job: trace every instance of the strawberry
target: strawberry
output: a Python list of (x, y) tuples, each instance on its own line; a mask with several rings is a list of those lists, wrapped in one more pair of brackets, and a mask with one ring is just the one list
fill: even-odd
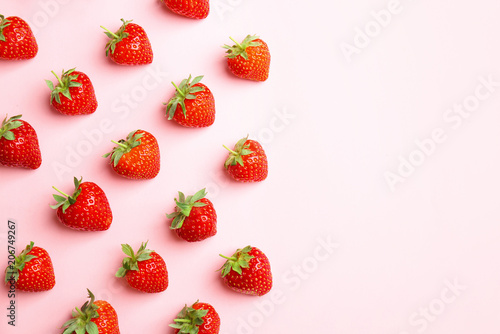
[(0, 14), (0, 59), (9, 60), (18, 60), (31, 59), (35, 57), (38, 51), (38, 46), (34, 35), (28, 23), (19, 17), (13, 16), (5, 18), (4, 16)]
[(210, 6), (209, 5), (209, 0), (161, 0), (171, 11), (175, 13), (189, 18), (198, 19), (203, 19), (207, 17), (209, 13)]
[(248, 35), (241, 43), (236, 42), (233, 38), (229, 38), (236, 44), (232, 46), (225, 45), (227, 61), (228, 66), (231, 72), (238, 77), (256, 81), (264, 81), (268, 79), (271, 56), (267, 44), (257, 36)]
[(160, 168), (160, 152), (156, 138), (150, 133), (143, 130), (137, 130), (130, 133), (125, 140), (111, 141), (118, 145), (110, 152), (104, 155), (104, 157), (111, 156), (112, 167), (115, 172), (124, 177), (131, 179), (152, 179), (158, 175)]
[[(15, 259), (6, 269), (5, 283), (14, 284), (16, 289), (21, 291), (36, 292), (51, 290), (55, 285), (55, 278), (53, 264), (51, 259), (47, 251), (40, 247), (34, 246), (34, 242), (31, 242)], [(13, 252), (8, 252), (13, 256)]]
[(125, 257), (122, 262), (122, 267), (116, 272), (116, 277), (124, 277), (129, 285), (133, 288), (146, 293), (158, 293), (166, 290), (168, 286), (168, 273), (166, 265), (162, 257), (154, 251), (146, 248), (148, 242), (142, 243), (137, 253), (134, 252), (130, 245), (126, 244), (122, 244), (122, 251), (129, 257)]
[(186, 198), (184, 194), (179, 191), (179, 200), (175, 199), (176, 205), (176, 211), (170, 214), (167, 214), (167, 218), (173, 219), (170, 228), (175, 231), (178, 236), (189, 242), (201, 241), (216, 234), (217, 230), (217, 216), (215, 210), (211, 201), (205, 198), (206, 194), (205, 188), (195, 194)]
[(167, 104), (167, 112), (168, 120), (172, 119), (182, 126), (189, 127), (207, 127), (213, 124), (215, 119), (215, 103), (213, 95), (209, 88), (199, 81), (204, 77), (202, 76), (198, 76), (191, 81), (191, 76), (188, 77), (190, 78), (182, 80), (178, 87), (172, 82), (176, 90), (175, 96), (171, 98)]
[(101, 300), (95, 300), (95, 297), (91, 291), (87, 288), (90, 300), (85, 302), (80, 308), (76, 307), (72, 314), (72, 319), (68, 320), (63, 326), (64, 331), (63, 334), (86, 334), (120, 334), (117, 314), (115, 310), (107, 301)]
[(238, 249), (231, 257), (221, 256), (227, 260), (220, 270), (223, 281), (226, 286), (235, 291), (245, 294), (261, 296), (267, 293), (271, 290), (273, 284), (270, 263), (268, 258), (262, 251), (255, 247), (248, 246), (242, 249)]
[(46, 80), (46, 82), (51, 91), (50, 104), (59, 112), (66, 115), (84, 115), (94, 113), (97, 108), (98, 103), (97, 102), (93, 85), (88, 76), (82, 72), (76, 71), (73, 69), (66, 71), (63, 70), (61, 77), (60, 77), (52, 71), (58, 82), (59, 83), (55, 86), (51, 80)]
[(230, 153), (224, 165), (227, 171), (235, 180), (243, 182), (257, 182), (265, 180), (268, 175), (268, 164), (267, 157), (261, 145), (257, 141), (251, 140), (247, 137), (240, 139), (236, 144), (232, 150), (224, 146)]
[(27, 122), (20, 119), (23, 115), (16, 115), (7, 120), (7, 115), (0, 126), (0, 164), (5, 166), (14, 167), (21, 167), (31, 169), (36, 169), (40, 167), (42, 159), (37, 134), (33, 127)]
[(82, 182), (82, 177), (79, 181), (75, 176), (74, 180), (75, 190), (71, 196), (54, 187), (53, 188), (64, 196), (54, 194), (53, 197), (59, 203), (51, 206), (56, 212), (58, 218), (61, 223), (68, 227), (76, 230), (89, 231), (103, 231), (109, 229), (113, 218), (111, 209), (106, 196), (102, 189), (96, 184), (92, 182)]
[(188, 308), (187, 304), (180, 312), (174, 320), (174, 323), (169, 325), (170, 327), (175, 328), (175, 334), (179, 333), (182, 334), (218, 334), (220, 329), (220, 317), (212, 305), (198, 301)]
[(114, 33), (101, 26), (105, 30), (105, 33), (110, 39), (106, 45), (106, 56), (108, 56), (116, 63), (122, 65), (141, 65), (153, 63), (153, 53), (150, 41), (144, 29), (140, 26), (134, 23), (120, 19), (123, 23), (119, 30)]

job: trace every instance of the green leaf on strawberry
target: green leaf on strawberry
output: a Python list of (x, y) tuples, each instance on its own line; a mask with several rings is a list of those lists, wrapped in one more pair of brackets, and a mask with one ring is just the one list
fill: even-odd
[(51, 205), (51, 208), (56, 209), (62, 206), (62, 210), (64, 214), (66, 210), (70, 205), (71, 205), (75, 204), (77, 199), (81, 192), (80, 185), (82, 181), (83, 177), (79, 180), (75, 177), (74, 176), (74, 181), (75, 189), (72, 195), (69, 195), (63, 192), (54, 186), (52, 187), (62, 195), (53, 194), (53, 198), (57, 201), (57, 205)]
[(205, 322), (203, 318), (210, 311), (206, 309), (198, 309), (192, 308), (198, 301), (192, 306), (186, 306), (179, 312), (177, 316), (174, 320), (174, 324), (170, 324), (169, 326), (176, 329), (179, 329), (179, 333), (183, 333), (196, 334), (199, 332), (199, 326)]
[(247, 254), (253, 249), (250, 245), (242, 249), (238, 249), (231, 257), (227, 257), (221, 254), (218, 254), (227, 260), (224, 264), (219, 270), (223, 271), (222, 272), (222, 277), (226, 276), (232, 270), (233, 270), (242, 276), (242, 272), (241, 268), (249, 268), (249, 262), (254, 256)]
[(11, 21), (5, 18), (3, 14), (2, 16), (0, 13), (0, 41), (6, 42), (4, 41), (6, 41), (5, 37), (3, 33), (4, 28), (10, 25), (11, 23)]
[(170, 214), (167, 214), (167, 218), (173, 219), (170, 229), (177, 229), (181, 228), (184, 222), (185, 218), (189, 216), (193, 207), (202, 207), (208, 205), (198, 201), (206, 197), (207, 193), (205, 188), (199, 191), (193, 195), (186, 198), (184, 194), (179, 191), (179, 199), (175, 199), (176, 205), (176, 211)]
[(248, 59), (248, 55), (246, 51), (248, 47), (260, 46), (262, 44), (258, 42), (254, 42), (254, 40), (259, 39), (259, 36), (253, 35), (247, 35), (245, 39), (240, 43), (236, 42), (231, 36), (230, 39), (236, 44), (232, 46), (227, 45), (227, 44), (222, 47), (228, 50), (225, 52), (227, 53), (226, 57), (230, 58), (234, 58), (238, 56), (242, 56), (243, 58), (247, 60)]
[(248, 140), (248, 136), (239, 140), (235, 145), (234, 149), (232, 150), (227, 147), (223, 145), (230, 153), (229, 156), (225, 162), (225, 168), (227, 169), (228, 166), (233, 165), (239, 164), (242, 166), (244, 165), (243, 161), (242, 156), (248, 155), (253, 153), (253, 151), (249, 149), (250, 144), (246, 144), (244, 143)]
[(73, 333), (84, 334), (86, 333), (91, 334), (98, 334), (99, 332), (97, 325), (90, 320), (100, 317), (98, 311), (99, 307), (94, 303), (95, 297), (91, 291), (88, 288), (87, 290), (89, 294), (90, 301), (86, 301), (81, 308), (76, 307), (72, 314), (72, 319), (63, 324), (63, 328), (65, 328), (63, 334), (69, 334)]
[(54, 74), (58, 81), (57, 86), (54, 86), (53, 82), (49, 80), (45, 80), (47, 85), (51, 91), (50, 103), (53, 103), (54, 99), (57, 103), (61, 104), (60, 95), (61, 94), (70, 100), (73, 100), (69, 90), (70, 87), (79, 87), (83, 84), (74, 80), (78, 79), (78, 75), (71, 75), (75, 70), (75, 68), (65, 71), (63, 70), (61, 77), (60, 77), (53, 71), (50, 72)]
[(21, 252), (19, 256), (15, 257), (14, 264), (9, 266), (6, 270), (5, 283), (12, 279), (16, 282), (18, 281), (20, 272), (25, 268), (25, 264), (38, 256), (27, 254), (32, 250), (34, 245), (32, 240), (29, 245)]
[(150, 254), (154, 252), (154, 251), (146, 248), (148, 242), (144, 242), (146, 243), (142, 243), (136, 254), (131, 246), (127, 244), (122, 244), (122, 251), (129, 257), (125, 257), (122, 262), (122, 266), (115, 275), (117, 277), (125, 277), (126, 273), (131, 270), (139, 271), (138, 262), (147, 260), (151, 259)]
[(18, 128), (22, 126), (24, 124), (21, 122), (17, 120), (23, 116), (21, 115), (17, 115), (7, 119), (8, 117), (7, 115), (4, 120), (2, 122), (0, 130), (0, 138), (4, 138), (8, 140), (15, 140), (15, 136), (13, 132), (9, 130)]
[(134, 148), (141, 144), (140, 138), (142, 138), (145, 134), (141, 133), (134, 134), (138, 131), (130, 132), (125, 140), (122, 139), (117, 142), (111, 141), (119, 146), (113, 148), (112, 152), (107, 153), (102, 157), (107, 157), (111, 155), (113, 162), (114, 166), (116, 166), (123, 155), (129, 152)]
[(182, 80), (178, 87), (173, 81), (172, 83), (176, 89), (175, 95), (171, 98), (167, 104), (167, 110), (168, 120), (171, 120), (173, 118), (178, 105), (180, 105), (182, 108), (184, 116), (186, 116), (186, 107), (184, 103), (185, 99), (196, 99), (196, 95), (193, 94), (204, 90), (204, 88), (199, 86), (193, 87), (195, 85), (200, 82), (203, 76), (197, 76), (191, 82), (191, 75), (186, 79)]
[(106, 55), (107, 57), (111, 51), (111, 55), (115, 52), (116, 44), (120, 42), (125, 38), (129, 36), (129, 33), (125, 32), (126, 27), (132, 20), (127, 21), (122, 18), (121, 20), (123, 24), (118, 31), (114, 33), (110, 31), (106, 28), (102, 26), (100, 27), (105, 30), (105, 33), (110, 39), (106, 45)]

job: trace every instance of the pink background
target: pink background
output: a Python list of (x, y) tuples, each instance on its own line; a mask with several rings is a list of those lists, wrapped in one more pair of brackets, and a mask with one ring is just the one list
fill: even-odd
[[(11, 116), (20, 114), (36, 128), (44, 161), (37, 171), (0, 167), (0, 267), (7, 266), (7, 219), (17, 221), (16, 246), (18, 253), (32, 240), (49, 251), (54, 263), (57, 283), (53, 290), (42, 293), (16, 293), (16, 328), (7, 325), (7, 288), (0, 290), (0, 333), (58, 333), (74, 307), (86, 301), (86, 287), (117, 309), (121, 333), (170, 333), (169, 324), (184, 304), (199, 300), (211, 303), (221, 315), (221, 334), (276, 333), (408, 334), (419, 333), (499, 333), (500, 302), (499, 158), (500, 50), (498, 40), (500, 3), (492, 0), (467, 1), (319, 1), (211, 0), (212, 11), (206, 20), (195, 21), (172, 14), (156, 1), (104, 1), (36, 0), (28, 4), (3, 0), (0, 13), (26, 18), (35, 32), (40, 49), (35, 60), (0, 63), (2, 110)], [(54, 204), (52, 186), (71, 192), (73, 175), (99, 184), (108, 196), (115, 218), (109, 231), (98, 233), (75, 232), (61, 225), (49, 205)], [(115, 175), (101, 156), (113, 147), (112, 142), (139, 128), (152, 132), (161, 144), (161, 173), (151, 181), (131, 181)], [(271, 260), (275, 283), (271, 293), (260, 298), (237, 294), (223, 286), (216, 270), (224, 263), (220, 256), (250, 244), (261, 248)], [(205, 129), (186, 129), (164, 119), (164, 103), (173, 95), (171, 81), (178, 82), (189, 75), (205, 75), (203, 81), (214, 93), (217, 111), (215, 125)], [(169, 230), (165, 214), (174, 208), (173, 199), (179, 190), (189, 195), (206, 186), (219, 217), (217, 236), (193, 245), (180, 240)], [(165, 292), (153, 295), (138, 293), (114, 276), (122, 258), (120, 243), (130, 243), (135, 249), (145, 240), (166, 260), (171, 284)], [(51, 109), (45, 79), (73, 66), (89, 75), (94, 85), (100, 107), (93, 115), (79, 117), (64, 117)], [(100, 24), (114, 31), (120, 26), (120, 18), (132, 19), (146, 30), (153, 46), (154, 64), (138, 67), (119, 67), (103, 56), (106, 39)], [(262, 84), (233, 77), (225, 67), (223, 44), (230, 43), (229, 35), (240, 41), (248, 34), (258, 34), (268, 43), (272, 54), (270, 79)], [(228, 179), (222, 166), (227, 154), (222, 145), (231, 145), (247, 134), (263, 143), (270, 162), (270, 177), (260, 184), (239, 184)], [(472, 112), (460, 115), (450, 108), (467, 103)], [(385, 176), (402, 173), (392, 189)], [(481, 77), (494, 82), (486, 88)], [(357, 51), (346, 56), (346, 48)]]

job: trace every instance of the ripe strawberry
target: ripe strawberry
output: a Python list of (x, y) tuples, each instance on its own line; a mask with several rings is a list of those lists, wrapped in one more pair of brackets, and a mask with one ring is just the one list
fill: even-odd
[(31, 59), (35, 57), (38, 51), (38, 46), (32, 31), (27, 22), (20, 18), (15, 16), (5, 18), (4, 16), (0, 14), (0, 59), (9, 60), (18, 60)]
[(125, 257), (122, 262), (122, 267), (116, 272), (116, 277), (125, 277), (126, 280), (131, 287), (143, 292), (150, 293), (158, 293), (166, 290), (168, 286), (168, 273), (166, 265), (163, 259), (159, 254), (152, 250), (146, 249), (147, 243), (142, 243), (136, 255), (130, 245), (126, 244), (122, 244), (122, 251), (129, 257)]
[(182, 126), (189, 127), (207, 127), (213, 124), (215, 119), (215, 103), (213, 95), (209, 88), (205, 85), (199, 82), (204, 76), (198, 76), (191, 82), (191, 76), (188, 77), (190, 78), (182, 80), (178, 87), (172, 82), (176, 90), (175, 96), (171, 98), (167, 104), (167, 112), (168, 120), (172, 119)]
[(150, 133), (143, 130), (137, 130), (128, 134), (126, 140), (111, 141), (119, 146), (113, 148), (112, 152), (105, 154), (104, 157), (111, 156), (112, 167), (115, 172), (124, 177), (131, 179), (152, 179), (158, 175), (160, 168), (160, 152), (156, 138)]
[(82, 115), (94, 113), (97, 108), (98, 103), (97, 102), (93, 85), (88, 76), (82, 72), (77, 71), (73, 68), (72, 70), (64, 71), (60, 77), (52, 71), (52, 72), (59, 82), (55, 87), (51, 80), (46, 80), (46, 82), (51, 91), (50, 102), (53, 107), (62, 114), (69, 115)]
[(209, 13), (209, 0), (162, 0), (165, 5), (173, 12), (180, 15), (195, 19), (203, 19), (207, 17)]
[(22, 291), (37, 292), (51, 290), (55, 285), (55, 279), (54, 270), (51, 258), (46, 250), (40, 247), (34, 246), (34, 242), (30, 242), (30, 244), (15, 258), (14, 262), (9, 265), (6, 270), (5, 283), (14, 283), (16, 289)]
[(54, 187), (54, 189), (64, 196), (54, 194), (53, 197), (59, 203), (50, 207), (57, 210), (56, 214), (61, 223), (68, 227), (76, 230), (89, 231), (103, 231), (109, 229), (113, 219), (112, 212), (105, 194), (101, 188), (96, 184), (92, 182), (83, 182), (75, 177), (74, 180), (75, 190), (71, 196)]
[(227, 260), (220, 270), (224, 284), (233, 290), (242, 293), (252, 295), (261, 296), (269, 292), (272, 287), (272, 274), (269, 259), (262, 251), (255, 247), (248, 246), (242, 249), (238, 249), (231, 257), (221, 256)]
[(140, 26), (134, 23), (120, 19), (123, 23), (119, 30), (114, 33), (101, 26), (101, 28), (106, 29), (105, 33), (110, 39), (106, 45), (106, 56), (108, 56), (116, 63), (122, 65), (141, 65), (153, 63), (153, 53), (150, 41), (144, 29)]
[(205, 188), (193, 195), (186, 198), (182, 192), (179, 192), (179, 200), (175, 199), (176, 205), (176, 211), (170, 214), (167, 214), (167, 218), (173, 219), (170, 228), (175, 231), (178, 236), (189, 242), (201, 241), (216, 234), (217, 230), (217, 216), (215, 210), (211, 201), (205, 198), (206, 194)]
[(233, 38), (230, 38), (236, 45), (231, 46), (225, 45), (227, 61), (228, 66), (231, 72), (238, 77), (256, 81), (264, 81), (268, 79), (271, 57), (267, 44), (257, 36), (248, 35), (241, 43), (236, 42)]
[(212, 305), (198, 301), (188, 308), (187, 304), (180, 312), (174, 320), (174, 324), (170, 324), (169, 326), (176, 329), (174, 333), (187, 334), (218, 334), (220, 329), (220, 317)]
[(27, 122), (20, 119), (23, 115), (16, 115), (7, 120), (7, 115), (0, 126), (0, 164), (5, 166), (14, 167), (21, 167), (31, 169), (36, 169), (40, 167), (42, 160), (37, 134), (33, 127)]
[(265, 180), (268, 175), (268, 163), (266, 155), (261, 145), (257, 141), (249, 140), (247, 135), (247, 137), (240, 139), (236, 144), (233, 150), (230, 149), (224, 146), (230, 152), (229, 156), (225, 162), (225, 167), (228, 172), (235, 180), (245, 182), (256, 182)]
[(72, 314), (73, 318), (63, 324), (64, 334), (86, 334), (120, 334), (117, 314), (115, 310), (107, 301), (99, 300), (95, 301), (95, 297), (91, 291), (87, 289), (89, 295), (90, 301), (86, 301), (81, 308), (76, 307)]

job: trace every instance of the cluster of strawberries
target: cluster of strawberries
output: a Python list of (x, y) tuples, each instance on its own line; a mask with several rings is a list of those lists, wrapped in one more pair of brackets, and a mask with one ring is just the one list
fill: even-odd
[[(83, 231), (104, 231), (110, 228), (113, 218), (112, 211), (104, 191), (95, 183), (74, 178), (74, 191), (69, 195), (54, 187), (58, 194), (52, 195), (58, 204), (52, 205), (60, 222), (70, 228)], [(151, 133), (139, 129), (129, 133), (125, 139), (113, 141), (117, 146), (103, 156), (109, 159), (111, 167), (116, 173), (126, 178), (142, 180), (155, 178), (160, 170), (160, 152), (157, 140)], [(237, 292), (259, 296), (269, 293), (273, 284), (269, 258), (256, 247), (248, 246), (238, 250), (230, 257), (220, 255), (227, 260), (219, 270), (225, 285)], [(176, 94), (166, 103), (166, 117), (185, 127), (209, 127), (215, 121), (215, 102), (211, 90), (201, 82), (203, 75), (192, 79), (190, 75), (176, 86)], [(181, 238), (189, 242), (198, 242), (215, 235), (217, 231), (217, 216), (213, 203), (206, 197), (207, 191), (203, 189), (188, 197), (179, 191), (174, 212), (166, 215), (171, 221), (170, 228)], [(131, 287), (147, 293), (159, 293), (168, 288), (168, 271), (164, 260), (156, 251), (147, 248), (147, 241), (136, 252), (129, 244), (122, 244), (122, 249), (126, 256), (115, 276), (124, 278)], [(30, 124), (19, 116), (5, 117), (0, 127), (0, 165), (36, 169), (40, 167), (42, 159), (36, 132)], [(31, 242), (6, 269), (5, 282), (14, 285), (17, 290), (34, 292), (50, 290), (56, 285), (52, 261), (47, 251)], [(51, 91), (50, 104), (63, 115), (83, 115), (95, 113), (98, 104), (90, 78), (84, 73), (71, 69), (58, 76), (54, 73), (58, 83), (46, 80)], [(153, 51), (145, 30), (138, 25), (122, 19), (123, 25), (114, 33), (102, 27), (110, 39), (106, 46), (106, 56), (119, 65), (141, 65), (153, 62)], [(232, 73), (241, 78), (264, 82), (269, 76), (270, 56), (267, 44), (256, 36), (249, 35), (240, 43), (233, 40), (234, 46), (225, 45), (228, 66)], [(258, 142), (244, 137), (231, 148), (223, 146), (230, 152), (224, 164), (229, 176), (240, 182), (257, 182), (265, 180), (268, 174), (268, 164), (265, 152)], [(73, 312), (73, 318), (63, 325), (64, 334), (77, 333), (101, 334), (106, 333), (119, 334), (117, 313), (109, 303), (98, 299), (88, 290), (89, 300)], [(28, 24), (22, 18), (0, 16), (0, 59), (18, 60), (35, 58), (39, 46)], [(177, 333), (219, 333), (220, 317), (210, 304), (197, 301), (190, 306), (185, 306), (171, 325)], [(162, 0), (175, 13), (195, 19), (204, 19), (209, 13), (209, 0), (195, 1)]]

